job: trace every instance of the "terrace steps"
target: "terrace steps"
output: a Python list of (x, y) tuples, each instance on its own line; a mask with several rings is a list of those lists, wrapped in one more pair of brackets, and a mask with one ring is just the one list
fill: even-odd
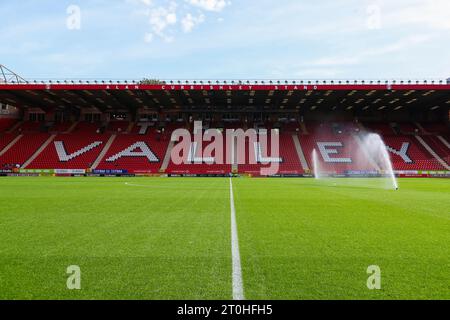
[(416, 135), (415, 137), (424, 148), (441, 164), (446, 170), (450, 171), (450, 167), (434, 150), (424, 141), (422, 137)]
[(300, 122), (300, 128), (302, 132), (302, 134), (306, 135), (309, 134), (305, 124), (304, 122)]
[(167, 148), (167, 149), (162, 165), (161, 164), (160, 172), (165, 172), (168, 167), (170, 163), (171, 158), (171, 154), (174, 146), (175, 146), (175, 141), (173, 141), (171, 140)]
[(5, 132), (10, 133), (14, 133), (17, 129), (18, 131), (19, 126), (20, 128), (24, 122), (25, 121), (18, 121), (14, 126), (7, 131)]
[(19, 135), (12, 140), (3, 150), (0, 150), (0, 156), (4, 155), (7, 151), (13, 147), (23, 136), (22, 134), (20, 135)]
[(72, 133), (79, 123), (79, 121), (74, 122), (71, 126), (70, 126), (66, 132), (63, 132), (67, 134)]
[(450, 148), (450, 144), (444, 137), (439, 135), (439, 136), (436, 137), (439, 139), (449, 150)]
[(109, 150), (117, 136), (116, 134), (113, 134), (108, 140), (101, 152), (98, 156), (97, 158), (92, 165), (90, 169), (93, 170), (95, 170), (99, 165)]
[(25, 168), (33, 162), (47, 147), (55, 138), (58, 135), (54, 134), (53, 134), (45, 141), (33, 155), (23, 164), (21, 168), (23, 169)]
[(422, 132), (420, 133), (427, 134), (428, 134), (427, 130), (418, 122), (414, 122), (414, 125)]
[(297, 154), (299, 158), (301, 164), (305, 172), (310, 171), (307, 161), (302, 148), (297, 134), (292, 135), (292, 136)]

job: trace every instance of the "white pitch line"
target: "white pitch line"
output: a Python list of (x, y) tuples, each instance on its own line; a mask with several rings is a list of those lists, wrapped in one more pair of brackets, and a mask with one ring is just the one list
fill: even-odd
[(244, 295), (242, 274), (241, 265), (238, 236), (237, 226), (236, 219), (236, 214), (234, 202), (233, 187), (232, 183), (232, 179), (230, 176), (230, 197), (231, 219), (231, 239), (232, 261), (232, 278), (233, 296), (233, 300), (245, 300)]
[(146, 185), (132, 184), (134, 183), (125, 182), (125, 185), (129, 186), (140, 187), (151, 187), (153, 186)]

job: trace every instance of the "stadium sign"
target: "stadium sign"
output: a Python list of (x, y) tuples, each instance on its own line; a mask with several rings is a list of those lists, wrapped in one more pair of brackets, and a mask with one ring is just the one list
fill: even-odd
[(19, 173), (24, 174), (51, 174), (55, 173), (55, 170), (51, 169), (21, 169), (20, 168)]
[(86, 171), (85, 169), (56, 169), (54, 170), (55, 174), (70, 175), (75, 174), (79, 175), (83, 175), (87, 172)]
[(119, 175), (128, 174), (128, 172), (127, 170), (107, 169), (105, 170), (92, 170), (93, 175), (94, 174), (103, 175)]
[(346, 172), (345, 170), (345, 175), (351, 177), (377, 177), (381, 176), (380, 172), (379, 172), (375, 170), (347, 170)]
[(95, 83), (63, 84), (53, 84), (47, 83), (41, 84), (37, 83), (17, 84), (0, 84), (0, 90), (90, 90), (94, 91), (99, 90), (124, 90), (128, 91), (141, 90), (166, 91), (241, 91), (291, 91), (330, 90), (342, 90), (346, 91), (351, 90), (450, 90), (450, 84), (444, 84), (425, 83), (417, 84), (396, 84), (390, 83), (368, 84), (364, 83), (352, 84), (348, 83), (342, 84), (327, 83), (287, 84), (265, 84), (261, 82), (252, 84), (99, 84)]
[(210, 85), (206, 86), (202, 85), (172, 85), (168, 86), (166, 85), (162, 85), (160, 90), (167, 90), (178, 91), (189, 90), (196, 91), (194, 90), (207, 91), (244, 91), (261, 90), (264, 86), (265, 90), (282, 91), (293, 90), (291, 91), (306, 90), (317, 90), (319, 86), (315, 85), (311, 86), (305, 85), (301, 86), (293, 85), (272, 85), (268, 86), (260, 85)]

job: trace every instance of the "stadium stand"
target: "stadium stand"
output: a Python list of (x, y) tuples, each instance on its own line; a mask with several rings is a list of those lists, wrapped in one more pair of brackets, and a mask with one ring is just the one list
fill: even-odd
[(368, 130), (373, 132), (378, 133), (381, 135), (389, 135), (396, 134), (391, 125), (392, 124), (386, 123), (364, 123), (364, 125)]
[(57, 122), (59, 123), (55, 123), (49, 131), (51, 132), (60, 133), (64, 133), (68, 131), (71, 127), (74, 124), (71, 122)]
[(26, 167), (38, 169), (89, 169), (101, 151), (104, 144), (109, 137), (107, 134), (58, 134), (55, 138), (43, 151), (35, 160)]
[(107, 131), (115, 133), (126, 133), (127, 130), (130, 124), (130, 122), (126, 121), (112, 121), (108, 123)]
[(28, 133), (39, 132), (44, 125), (44, 123), (43, 122), (29, 121), (24, 121), (16, 130), (22, 133)]
[(99, 133), (100, 128), (102, 128), (102, 127), (101, 123), (97, 122), (86, 122), (82, 121), (82, 122), (77, 123), (76, 127), (73, 129), (72, 133), (77, 134), (94, 134)]
[[(279, 137), (280, 141), (279, 154), (279, 159), (273, 159), (273, 162), (278, 162), (279, 168), (279, 174), (288, 175), (296, 175), (304, 173), (304, 169), (301, 164), (299, 157), (296, 151), (293, 138), (291, 133), (280, 133)], [(267, 140), (267, 151), (264, 150), (264, 144), (254, 145), (256, 144), (250, 145), (248, 141), (246, 143), (245, 155), (246, 163), (238, 165), (238, 171), (241, 173), (250, 174), (254, 176), (260, 175), (262, 168), (268, 168), (270, 165), (263, 158), (272, 158), (271, 138), (269, 133), (267, 139)], [(259, 164), (250, 164), (250, 159), (256, 159)], [(291, 130), (285, 130), (288, 132)]]
[(158, 173), (165, 155), (167, 149), (168, 141), (167, 139), (162, 139), (153, 129), (150, 132), (144, 135), (135, 134), (119, 135), (117, 136), (112, 145), (97, 167), (98, 170), (125, 170), (131, 173)]
[(448, 134), (449, 130), (448, 126), (444, 125), (446, 124), (438, 123), (421, 123), (421, 126), (427, 131), (424, 133), (437, 134)]
[(401, 122), (403, 123), (396, 123), (396, 125), (398, 128), (401, 134), (415, 134), (420, 132), (420, 128), (417, 128), (414, 124), (405, 122)]
[[(192, 138), (191, 143), (191, 150), (188, 155), (182, 154), (184, 155), (179, 155), (183, 157), (183, 163), (178, 165), (174, 163), (171, 159), (167, 168), (165, 171), (172, 174), (211, 174), (209, 175), (218, 174), (229, 174), (232, 170), (231, 164), (218, 164), (217, 155), (214, 149), (211, 155), (212, 159), (204, 158), (202, 150), (204, 151), (206, 147), (211, 143), (202, 141), (201, 148)], [(226, 155), (226, 147), (224, 142), (222, 154)], [(222, 134), (223, 140), (226, 135)], [(175, 143), (175, 147), (179, 144)], [(226, 159), (223, 160), (226, 162)], [(194, 133), (190, 131), (192, 134)]]
[(17, 119), (5, 118), (0, 118), (0, 134), (1, 132), (5, 132), (7, 131), (15, 125), (18, 121)]
[[(325, 160), (321, 157), (323, 169), (330, 173), (339, 174), (353, 170), (367, 170), (371, 167), (369, 160), (360, 156), (358, 141), (355, 136), (360, 128), (352, 124), (320, 123), (307, 123), (308, 131), (314, 133), (305, 135), (298, 131), (293, 132), (296, 126), (287, 129), (282, 128), (280, 135), (280, 152), (279, 173), (285, 175), (299, 175), (313, 167), (311, 156), (315, 148), (321, 156), (329, 154), (329, 158)], [(135, 126), (133, 133), (117, 135), (111, 146), (99, 163), (97, 170), (124, 170), (135, 173), (159, 173), (166, 154), (172, 132), (177, 126), (172, 126), (171, 130), (162, 131), (151, 127), (147, 129), (146, 134), (138, 134), (142, 126)], [(98, 124), (80, 123), (73, 134), (59, 133), (27, 167), (38, 169), (89, 169), (100, 154), (111, 135), (110, 133), (97, 133)], [(444, 170), (443, 166), (411, 135), (384, 134), (383, 138), (389, 150), (395, 170)], [(25, 123), (27, 133), (0, 157), (0, 164), (24, 164), (42, 145), (51, 135), (39, 132), (40, 125)], [(201, 162), (201, 150), (208, 146), (210, 142), (202, 142), (202, 148), (196, 147), (196, 154), (188, 162), (176, 166), (171, 160), (164, 172), (174, 174), (227, 174), (233, 171), (231, 164), (208, 163), (204, 158)], [(258, 158), (265, 154), (263, 144), (251, 144), (246, 140), (245, 161), (236, 167), (239, 173), (259, 176), (261, 168), (270, 166)], [(423, 135), (422, 138), (431, 149), (448, 164), (450, 160), (448, 147), (435, 135)], [(0, 137), (0, 152), (18, 136), (19, 132), (14, 134), (3, 133)], [(301, 163), (301, 156), (297, 151), (293, 135), (299, 139), (300, 145), (306, 159), (306, 165)], [(267, 139), (267, 157), (272, 155), (270, 134)], [(260, 160), (258, 164), (250, 164), (251, 156)], [(385, 123), (374, 127), (386, 129)], [(128, 155), (117, 156), (128, 149)], [(71, 124), (67, 123), (61, 129), (66, 130)], [(125, 123), (120, 128), (127, 128), (130, 123)], [(227, 150), (224, 143), (224, 155)], [(192, 147), (196, 146), (192, 139)], [(31, 129), (38, 130), (31, 133)]]
[(11, 148), (4, 154), (0, 156), (0, 165), (11, 164), (17, 164), (21, 166), (41, 147), (50, 136), (49, 134), (45, 133), (27, 133)]
[(329, 174), (342, 174), (347, 171), (356, 170), (370, 170), (372, 167), (368, 159), (361, 156), (360, 148), (361, 148), (354, 136), (345, 134), (335, 135), (324, 133), (314, 135), (304, 135), (300, 136), (300, 143), (303, 149), (310, 168), (314, 168), (312, 156), (314, 148), (317, 151), (321, 168), (325, 172)]
[(14, 134), (6, 133), (2, 133), (4, 134), (0, 134), (0, 152), (2, 152), (5, 147), (6, 147), (15, 139), (16, 135)]
[(428, 135), (430, 136), (421, 136), (424, 141), (432, 148), (434, 152), (449, 165), (450, 165), (450, 156), (449, 149), (438, 137), (433, 135)]
[(280, 174), (303, 174), (305, 171), (301, 164), (299, 156), (296, 151), (292, 134), (288, 133), (280, 133), (280, 156), (282, 160), (280, 167)]
[(410, 136), (395, 136), (391, 135), (389, 136), (385, 135), (383, 138), (390, 152), (391, 157), (395, 170), (444, 170), (443, 166), (417, 142), (417, 140)]
[[(441, 87), (429, 90), (420, 86), (408, 85), (394, 89), (386, 96), (386, 86), (369, 87), (370, 91), (363, 85), (342, 85), (335, 88), (329, 84), (322, 90), (318, 82), (314, 87), (308, 83), (308, 89), (291, 85), (291, 89), (285, 89), (280, 85), (268, 90), (266, 86), (247, 88), (218, 85), (209, 90), (188, 87), (167, 90), (167, 86), (131, 89), (127, 85), (113, 86), (122, 99), (112, 99), (108, 105), (101, 103), (105, 90), (112, 90), (106, 83), (103, 89), (90, 89), (90, 85), (74, 85), (74, 90), (53, 90), (54, 97), (78, 107), (65, 110), (53, 100), (46, 100), (40, 91), (49, 89), (44, 86), (34, 90), (34, 85), (9, 89), (22, 91), (16, 97), (0, 89), (0, 103), (7, 100), (20, 106), (29, 105), (25, 102), (42, 100), (41, 107), (23, 111), (19, 108), (13, 119), (0, 116), (0, 166), (19, 166), (31, 169), (83, 169), (118, 170), (141, 174), (165, 173), (169, 174), (228, 175), (231, 171), (258, 177), (262, 169), (271, 166), (265, 162), (279, 162), (279, 175), (307, 175), (313, 167), (311, 158), (313, 149), (318, 150), (324, 170), (338, 175), (350, 171), (364, 171), (373, 167), (373, 161), (361, 154), (361, 136), (368, 132), (379, 133), (387, 145), (395, 170), (401, 171), (436, 170), (448, 170), (450, 162), (448, 109), (437, 105), (443, 102)], [(203, 141), (197, 146), (192, 136), (189, 162), (177, 165), (170, 158), (171, 149), (179, 147), (171, 138), (173, 131), (180, 128), (188, 128), (192, 134), (194, 119), (203, 119), (204, 128), (234, 129), (279, 130), (280, 154), (272, 159), (261, 159), (273, 156), (269, 132), (266, 146), (259, 140), (254, 143), (246, 142), (244, 163), (211, 163), (202, 157), (202, 152), (210, 143)], [(406, 89), (410, 108), (406, 111), (401, 104)], [(80, 99), (88, 90), (91, 100)], [(224, 155), (238, 150), (227, 150), (224, 143)], [(251, 164), (249, 159), (257, 157), (258, 163)], [(337, 99), (346, 105), (336, 105)], [(70, 119), (73, 121), (62, 121), (56, 119)], [(213, 153), (212, 158), (219, 157)]]
[[(232, 166), (227, 164), (217, 164), (216, 160), (217, 156), (215, 152), (212, 152), (211, 158), (206, 158), (202, 157), (200, 149), (197, 144), (193, 142), (191, 145), (192, 147), (192, 152), (188, 155), (183, 163), (177, 165), (171, 160), (165, 172), (172, 174), (198, 174), (213, 175), (215, 174), (220, 175), (229, 174), (232, 170)], [(203, 143), (203, 148), (207, 146)], [(195, 156), (194, 153), (194, 147), (195, 149)], [(194, 155), (190, 157), (189, 155)]]

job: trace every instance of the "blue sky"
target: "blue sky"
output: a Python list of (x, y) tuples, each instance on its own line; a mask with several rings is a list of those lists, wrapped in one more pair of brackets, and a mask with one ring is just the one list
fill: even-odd
[(22, 1), (0, 1), (2, 20), (0, 27), (0, 62), (27, 78), (55, 78), (139, 79), (145, 77), (165, 79), (393, 79), (450, 78), (450, 0), (444, 0), (182, 0), (20, 0)]

